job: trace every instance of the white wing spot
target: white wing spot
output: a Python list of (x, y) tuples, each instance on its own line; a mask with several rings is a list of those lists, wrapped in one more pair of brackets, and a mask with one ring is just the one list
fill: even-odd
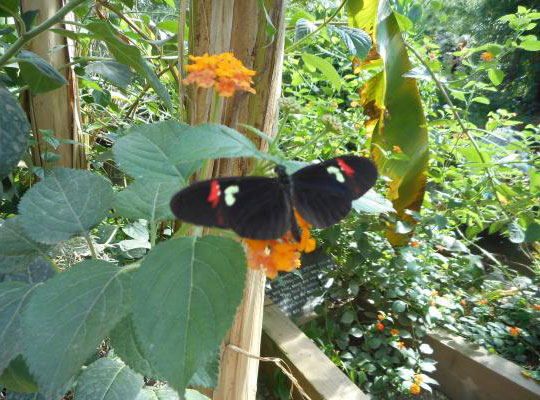
[(235, 185), (227, 187), (224, 191), (225, 195), (225, 202), (227, 206), (233, 206), (236, 200), (235, 198), (235, 194), (239, 192), (239, 187)]
[(345, 179), (339, 168), (334, 166), (329, 166), (327, 169), (328, 173), (330, 174), (334, 174), (338, 182), (343, 183), (345, 182)]

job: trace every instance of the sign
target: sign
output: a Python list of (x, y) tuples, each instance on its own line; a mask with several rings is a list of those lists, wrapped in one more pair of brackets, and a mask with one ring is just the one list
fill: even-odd
[(333, 259), (321, 251), (317, 251), (302, 255), (301, 264), (301, 268), (295, 272), (291, 272), (281, 275), (273, 281), (268, 281), (266, 287), (266, 294), (289, 318), (298, 318), (306, 315), (312, 312), (316, 306), (322, 301), (320, 294), (324, 288), (325, 281), (323, 278), (326, 271), (336, 268)]

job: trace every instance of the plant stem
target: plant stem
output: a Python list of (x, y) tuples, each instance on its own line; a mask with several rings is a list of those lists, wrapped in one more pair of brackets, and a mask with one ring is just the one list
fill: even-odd
[(84, 236), (85, 239), (87, 243), (93, 259), (98, 259), (97, 253), (94, 246), (90, 236), (87, 232)]
[(62, 20), (67, 14), (88, 0), (73, 0), (59, 10), (56, 14), (33, 29), (22, 34), (7, 50), (0, 58), (0, 67), (6, 64), (23, 46), (34, 38)]
[(291, 52), (292, 50), (296, 48), (316, 34), (330, 23), (339, 13), (343, 7), (344, 7), (348, 0), (343, 0), (342, 2), (334, 12), (330, 16), (326, 21), (320, 25), (317, 29), (291, 45), (285, 49), (285, 53)]
[[(419, 60), (429, 73), (448, 104), (455, 119), (458, 123), (462, 131), (468, 138), (473, 145), (482, 163), (487, 164), (483, 154), (480, 149), (478, 144), (473, 136), (469, 132), (456, 109), (446, 90), (433, 71), (420, 55), (412, 46), (405, 42), (405, 45), (415, 56)], [(506, 218), (509, 218), (501, 201), (497, 195), (497, 191), (494, 178), (490, 169), (486, 167), (483, 167), (486, 173), (494, 195), (501, 208), (502, 212)]]

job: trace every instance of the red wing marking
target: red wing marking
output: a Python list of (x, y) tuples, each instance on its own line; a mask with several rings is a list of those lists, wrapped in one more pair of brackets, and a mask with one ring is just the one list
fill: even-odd
[(349, 166), (346, 162), (339, 158), (336, 159), (339, 167), (346, 175), (350, 176), (354, 175), (355, 172), (353, 168)]
[(211, 205), (214, 209), (218, 206), (220, 194), (221, 194), (220, 190), (219, 181), (217, 180), (213, 180), (212, 182), (211, 180), (210, 192), (207, 201), (212, 204)]

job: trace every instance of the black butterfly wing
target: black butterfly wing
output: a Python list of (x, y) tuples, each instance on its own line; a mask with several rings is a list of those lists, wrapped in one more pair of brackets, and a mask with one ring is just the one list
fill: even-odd
[(240, 236), (252, 239), (267, 240), (276, 239), (282, 237), (290, 227), (290, 219), (291, 207), (286, 193), (276, 179), (263, 177), (231, 177), (229, 178), (218, 178), (193, 184), (179, 192), (172, 198), (170, 205), (175, 216), (187, 222), (198, 225), (231, 229)]
[(359, 198), (369, 190), (375, 183), (378, 175), (376, 167), (371, 160), (353, 155), (340, 156), (318, 164), (302, 168), (291, 176), (293, 189), (293, 205), (304, 219), (309, 223), (318, 228), (322, 228), (330, 226), (345, 218), (351, 208), (353, 200)]

